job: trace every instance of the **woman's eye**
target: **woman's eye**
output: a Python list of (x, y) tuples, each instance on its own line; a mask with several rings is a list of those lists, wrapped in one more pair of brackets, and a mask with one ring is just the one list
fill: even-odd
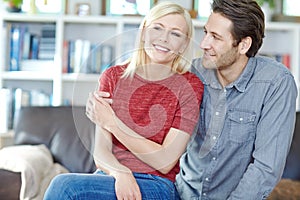
[(172, 35), (176, 37), (182, 37), (182, 34), (180, 33), (175, 32), (171, 32)]
[(157, 26), (154, 27), (152, 28), (159, 31), (163, 29), (162, 28)]

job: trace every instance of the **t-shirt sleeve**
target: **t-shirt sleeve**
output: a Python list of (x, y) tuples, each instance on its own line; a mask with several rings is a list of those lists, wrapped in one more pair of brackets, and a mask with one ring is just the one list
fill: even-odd
[(182, 94), (179, 99), (179, 103), (178, 108), (176, 112), (174, 121), (172, 127), (173, 127), (186, 132), (191, 135), (192, 134), (197, 123), (199, 119), (200, 106), (204, 89), (204, 86), (200, 79), (195, 75), (191, 73), (190, 73), (186, 75), (185, 75), (188, 84), (184, 84), (182, 85), (181, 94)]
[(99, 83), (98, 87), (98, 91), (100, 91), (109, 92), (111, 96), (112, 96), (117, 83), (117, 82), (121, 76), (124, 70), (125, 69), (121, 66), (113, 66), (107, 69), (100, 75), (98, 83)]

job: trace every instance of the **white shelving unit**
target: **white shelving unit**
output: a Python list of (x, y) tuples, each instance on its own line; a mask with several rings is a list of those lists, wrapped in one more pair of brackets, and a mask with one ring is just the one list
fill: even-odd
[[(46, 91), (53, 95), (53, 106), (64, 104), (64, 100), (67, 99), (73, 104), (78, 105), (85, 105), (88, 93), (96, 89), (99, 76), (99, 74), (73, 74), (62, 73), (62, 68), (63, 40), (85, 39), (100, 45), (104, 43), (111, 44), (114, 48), (114, 57), (117, 62), (132, 49), (135, 41), (135, 37), (137, 29), (142, 19), (141, 17), (118, 16), (114, 17), (104, 16), (89, 16), (81, 17), (73, 15), (32, 15), (19, 13), (15, 14), (7, 13), (3, 13), (0, 17), (0, 26), (2, 30), (0, 34), (0, 88), (5, 87), (9, 87), (15, 84), (19, 84), (19, 87), (44, 87)], [(7, 71), (8, 58), (4, 43), (8, 42), (5, 37), (6, 27), (7, 23), (24, 23), (35, 24), (50, 23), (55, 24), (56, 30), (55, 49), (55, 56), (53, 70), (50, 72), (41, 72)], [(290, 55), (291, 61), (291, 70), (298, 84), (300, 79), (300, 24), (294, 23), (283, 23), (271, 22), (266, 24), (266, 36), (260, 52), (267, 53), (286, 53)], [(194, 20), (194, 24), (196, 28), (195, 37), (195, 46), (199, 49), (199, 43), (203, 36), (204, 21)]]

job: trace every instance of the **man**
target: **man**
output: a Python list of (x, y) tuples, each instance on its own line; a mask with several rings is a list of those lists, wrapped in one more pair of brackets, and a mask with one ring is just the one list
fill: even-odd
[(180, 160), (181, 170), (176, 179), (176, 186), (183, 200), (198, 199), (236, 199), (245, 200), (250, 199), (257, 200), (266, 198), (281, 178), (292, 139), (295, 117), (297, 89), (292, 75), (286, 67), (270, 58), (254, 57), (261, 46), (264, 35), (264, 15), (256, 1), (246, 0), (214, 0), (212, 7), (212, 12), (204, 28), (205, 35), (200, 46), (204, 51), (203, 58), (194, 60), (194, 72), (201, 78), (205, 87), (203, 99), (200, 111), (200, 117), (197, 130), (189, 144), (187, 150)]

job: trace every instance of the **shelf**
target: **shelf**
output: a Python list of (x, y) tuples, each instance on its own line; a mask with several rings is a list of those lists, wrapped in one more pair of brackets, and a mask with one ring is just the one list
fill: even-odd
[(2, 72), (1, 77), (4, 80), (26, 80), (35, 81), (33, 80), (40, 81), (52, 81), (55, 75), (54, 73), (48, 72), (38, 72), (20, 71), (13, 71), (9, 72)]
[(63, 81), (68, 82), (73, 82), (77, 81), (82, 82), (97, 82), (99, 78), (99, 74), (87, 74), (79, 73), (81, 74), (75, 73), (70, 73), (68, 74), (63, 74), (62, 79)]

